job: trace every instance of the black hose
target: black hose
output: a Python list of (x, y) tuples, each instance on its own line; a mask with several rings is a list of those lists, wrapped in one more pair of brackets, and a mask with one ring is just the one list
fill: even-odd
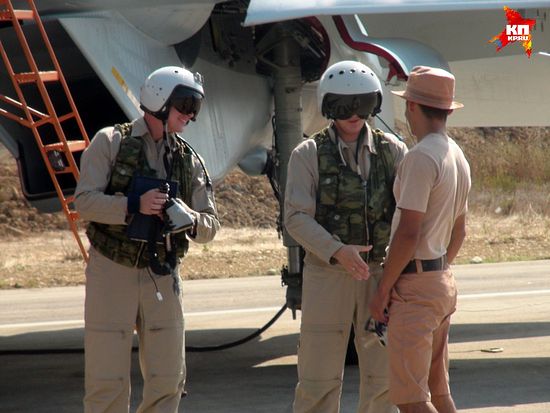
[(395, 132), (378, 114), (376, 115), (375, 115), (377, 119), (381, 121), (388, 130), (397, 138), (401, 141), (404, 141), (403, 137)]
[(270, 327), (283, 314), (287, 307), (285, 303), (281, 308), (264, 326), (257, 330), (253, 333), (245, 337), (235, 341), (218, 345), (200, 347), (192, 346), (186, 346), (186, 351), (191, 352), (202, 352), (215, 351), (222, 350), (234, 347), (245, 343), (257, 337)]
[[(287, 308), (285, 303), (278, 311), (264, 326), (247, 336), (238, 340), (231, 342), (217, 345), (200, 347), (194, 346), (186, 346), (185, 349), (188, 352), (205, 352), (222, 350), (234, 347), (245, 343), (257, 337), (265, 331), (278, 320)], [(84, 354), (84, 348), (74, 348), (72, 349), (30, 349), (8, 350), (0, 350), (0, 356), (19, 355), (34, 355), (57, 354)], [(131, 350), (137, 351), (137, 347), (135, 347)]]

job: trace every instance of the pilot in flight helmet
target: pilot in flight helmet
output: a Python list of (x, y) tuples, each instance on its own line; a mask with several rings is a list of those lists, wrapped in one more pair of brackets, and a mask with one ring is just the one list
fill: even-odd
[(364, 119), (375, 115), (380, 112), (382, 101), (382, 89), (380, 81), (374, 72), (364, 64), (354, 61), (341, 61), (330, 66), (323, 74), (319, 82), (317, 93), (319, 108), (324, 117), (335, 120), (349, 118), (355, 114)]
[(200, 110), (201, 104), (204, 97), (203, 82), (202, 76), (198, 73), (193, 73), (182, 67), (172, 66), (168, 66), (156, 70), (147, 77), (140, 91), (140, 105), (141, 109), (161, 120), (166, 121), (168, 117), (169, 109), (173, 106), (182, 113), (193, 114), (192, 120), (195, 120)]

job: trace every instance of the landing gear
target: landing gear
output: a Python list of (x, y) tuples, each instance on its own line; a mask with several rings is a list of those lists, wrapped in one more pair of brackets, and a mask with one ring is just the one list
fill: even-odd
[(287, 233), (282, 224), (284, 205), (284, 196), (288, 162), (292, 151), (301, 141), (303, 132), (302, 127), (302, 110), (301, 93), (302, 89), (301, 48), (295, 38), (295, 32), (292, 24), (281, 23), (274, 26), (258, 44), (259, 54), (259, 60), (270, 68), (273, 81), (274, 99), (274, 120), (273, 125), (275, 138), (272, 156), (273, 172), (272, 180), (277, 188), (280, 211), (278, 226), (283, 235), (283, 243), (288, 249), (288, 265), (282, 268), (282, 283), (287, 286), (286, 304), (296, 319), (296, 310), (301, 308), (302, 262), (301, 246)]

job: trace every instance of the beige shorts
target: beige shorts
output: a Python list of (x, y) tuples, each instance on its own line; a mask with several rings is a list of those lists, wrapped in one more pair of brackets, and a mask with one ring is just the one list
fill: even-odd
[(448, 352), (448, 337), (451, 315), (456, 309), (457, 292), (454, 277), (449, 269), (448, 270), (406, 274), (402, 274), (392, 290), (390, 302), (388, 333), (388, 349), (390, 372), (390, 400), (397, 405), (430, 401), (432, 396), (450, 395), (448, 367), (449, 363)]

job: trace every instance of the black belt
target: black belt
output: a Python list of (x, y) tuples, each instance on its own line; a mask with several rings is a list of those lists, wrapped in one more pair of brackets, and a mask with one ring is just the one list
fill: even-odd
[(417, 262), (419, 262), (422, 268), (422, 272), (437, 271), (441, 271), (446, 267), (447, 263), (447, 259), (446, 255), (439, 258), (430, 260), (413, 260), (408, 263), (402, 271), (401, 274), (412, 273), (417, 273), (419, 272), (417, 268)]

